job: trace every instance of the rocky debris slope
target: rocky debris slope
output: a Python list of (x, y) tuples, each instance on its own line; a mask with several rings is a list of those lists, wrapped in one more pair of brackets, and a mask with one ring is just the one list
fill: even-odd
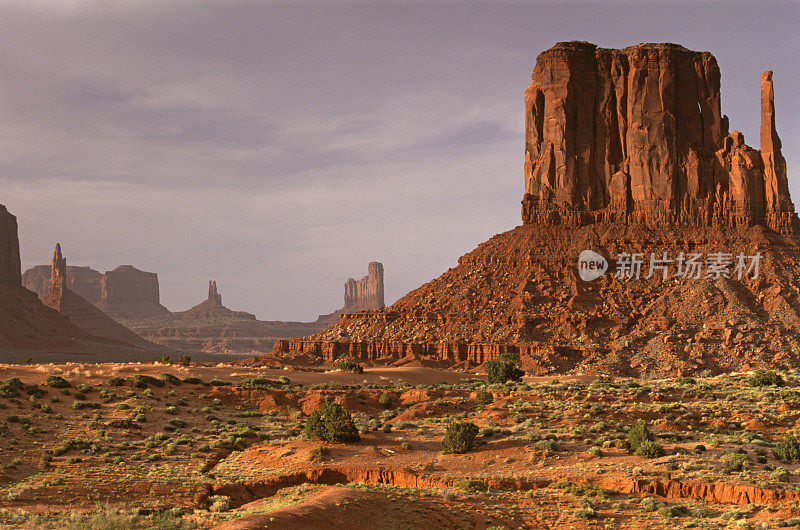
[[(800, 243), (775, 121), (772, 72), (762, 77), (762, 149), (749, 148), (739, 132), (728, 133), (728, 120), (720, 112), (720, 74), (714, 56), (670, 44), (646, 44), (620, 50), (606, 50), (587, 43), (560, 43), (540, 55), (526, 94), (525, 183), (521, 227), (499, 234), (459, 259), (458, 265), (382, 310), (345, 314), (338, 323), (312, 337), (277, 342), (274, 355), (325, 361), (347, 356), (375, 363), (401, 364), (428, 360), (480, 364), (504, 352), (519, 352), (529, 373), (601, 372), (634, 375), (663, 375), (710, 370), (714, 372), (771, 366), (800, 367), (794, 352), (800, 350)], [(584, 276), (578, 261), (588, 249), (595, 252), (596, 277)]]
[(118, 342), (140, 347), (160, 349), (154, 345), (149, 343), (111, 318), (68, 288), (68, 279), (69, 269), (66, 265), (66, 260), (62, 255), (60, 244), (56, 244), (51, 269), (51, 279), (47, 295), (42, 300), (43, 304), (57, 311), (71, 322), (92, 335), (112, 339)]

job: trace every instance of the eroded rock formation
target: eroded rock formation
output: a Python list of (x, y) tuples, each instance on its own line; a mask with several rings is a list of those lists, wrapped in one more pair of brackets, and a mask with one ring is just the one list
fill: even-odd
[(370, 262), (368, 265), (368, 275), (363, 277), (357, 281), (349, 277), (345, 284), (345, 291), (343, 312), (352, 312), (364, 310), (373, 310), (385, 307), (384, 296), (384, 273), (382, 263), (376, 262)]
[(112, 319), (103, 312), (68, 288), (68, 268), (66, 264), (66, 258), (63, 257), (60, 244), (56, 244), (51, 265), (51, 278), (48, 293), (42, 300), (43, 304), (57, 311), (71, 322), (92, 335), (112, 339), (121, 343), (142, 347), (153, 346), (137, 335)]
[[(101, 273), (89, 267), (68, 265), (66, 287), (94, 305), (100, 300), (100, 286), (102, 275)], [(22, 286), (38, 294), (41, 299), (48, 294), (50, 282), (51, 265), (37, 265), (25, 271), (22, 276)]]
[(709, 52), (695, 52), (674, 44), (644, 44), (619, 50), (603, 49), (584, 42), (562, 42), (539, 55), (525, 98), (526, 120), (525, 143), (525, 193), (522, 210), (523, 222), (576, 226), (607, 222), (637, 223), (657, 226), (666, 223), (733, 226), (763, 225), (783, 234), (793, 233), (799, 226), (788, 192), (785, 163), (774, 123), (774, 98), (771, 71), (762, 77), (761, 102), (761, 152), (746, 147), (740, 132), (728, 137), (728, 118), (721, 113), (720, 72), (715, 59)]
[[(762, 138), (760, 151), (747, 146), (740, 132), (730, 132), (720, 104), (720, 73), (713, 55), (670, 44), (646, 44), (620, 50), (602, 50), (589, 43), (561, 43), (539, 56), (526, 97), (524, 225), (495, 236), (460, 258), (458, 265), (384, 309), (343, 315), (334, 325), (308, 338), (279, 341), (267, 363), (288, 355), (296, 362), (328, 362), (343, 357), (376, 364), (432, 363), (437, 366), (475, 366), (505, 352), (520, 353), (523, 368), (532, 374), (593, 372), (632, 375), (676, 375), (708, 370), (715, 372), (771, 367), (800, 368), (800, 359), (791, 353), (800, 349), (800, 238), (774, 122), (774, 98), (770, 71), (762, 78)], [(676, 258), (692, 252), (706, 259), (715, 254), (761, 256), (759, 274), (677, 276)], [(635, 279), (616, 274), (622, 255), (665, 258), (670, 274), (647, 275), (647, 263)], [(578, 273), (578, 257), (587, 249), (607, 260), (608, 271), (593, 282), (583, 281)]]
[(158, 277), (156, 273), (141, 271), (130, 265), (122, 265), (111, 271), (106, 272), (101, 279), (101, 286), (100, 299), (97, 304), (99, 308), (114, 318), (125, 319), (156, 318), (166, 316), (169, 312), (160, 302)]

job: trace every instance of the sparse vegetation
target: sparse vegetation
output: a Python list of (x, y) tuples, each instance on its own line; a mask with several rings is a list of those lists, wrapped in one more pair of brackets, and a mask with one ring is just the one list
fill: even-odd
[(476, 440), (479, 430), (477, 426), (471, 422), (453, 422), (448, 425), (442, 443), (442, 449), (443, 453), (451, 453), (460, 454), (465, 453), (475, 448), (476, 444)]
[(349, 443), (359, 441), (360, 437), (349, 412), (344, 409), (341, 405), (329, 399), (325, 399), (317, 410), (313, 411), (306, 422), (305, 432), (307, 437), (312, 440), (320, 440), (335, 443)]
[(506, 362), (499, 360), (493, 360), (485, 363), (484, 367), (490, 384), (497, 383), (504, 383), (508, 381), (520, 381), (525, 372), (521, 370), (512, 363)]

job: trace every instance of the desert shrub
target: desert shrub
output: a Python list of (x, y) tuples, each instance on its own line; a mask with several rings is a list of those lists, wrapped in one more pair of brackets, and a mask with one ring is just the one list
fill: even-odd
[(488, 491), (488, 485), (484, 481), (477, 479), (466, 479), (458, 481), (453, 485), (458, 488), (467, 493), (477, 493), (484, 492)]
[(790, 478), (790, 473), (786, 468), (782, 467), (778, 467), (771, 473), (770, 478), (775, 481), (780, 482), (789, 482)]
[(800, 461), (800, 440), (789, 434), (785, 439), (778, 444), (773, 451), (776, 458), (784, 462), (790, 463)]
[(476, 439), (479, 429), (473, 422), (453, 422), (448, 425), (442, 443), (442, 447), (443, 453), (448, 453), (463, 454), (473, 449), (476, 445)]
[(142, 413), (139, 413), (134, 416), (134, 421), (138, 422), (143, 423), (147, 421), (146, 415)]
[(385, 392), (380, 395), (380, 396), (378, 400), (380, 405), (385, 408), (390, 408), (392, 404), (392, 400), (391, 395), (386, 392)]
[(125, 384), (125, 379), (121, 377), (110, 377), (108, 381), (109, 386), (117, 387), (122, 386)]
[(489, 403), (493, 402), (493, 394), (485, 389), (482, 389), (477, 391), (475, 400), (478, 405), (485, 405)]
[(592, 446), (588, 451), (589, 454), (595, 457), (601, 457), (603, 454), (602, 449), (598, 446)]
[(247, 378), (240, 380), (236, 385), (241, 388), (269, 389), (279, 387), (283, 384), (279, 381), (266, 378)]
[(173, 406), (169, 406), (165, 408), (165, 413), (170, 414), (176, 414), (180, 411), (179, 410), (177, 407)]
[(326, 461), (330, 454), (330, 452), (328, 448), (324, 446), (320, 446), (313, 448), (310, 452), (309, 460), (317, 462), (322, 462)]
[(12, 398), (20, 396), (20, 391), (25, 389), (25, 385), (17, 378), (15, 377), (4, 381), (0, 382), (0, 397), (8, 398)]
[(175, 385), (179, 385), (181, 384), (181, 380), (177, 377), (171, 374), (164, 372), (166, 373), (160, 373), (159, 376), (160, 379), (168, 383)]
[(232, 383), (230, 382), (223, 381), (215, 378), (210, 381), (210, 385), (215, 386), (232, 386)]
[(641, 509), (646, 512), (652, 512), (658, 510), (658, 504), (653, 497), (646, 497), (641, 500), (640, 505)]
[(162, 387), (166, 384), (161, 380), (154, 377), (142, 374), (135, 374), (128, 377), (127, 380), (129, 383), (129, 385), (135, 388), (146, 389), (150, 386)]
[(319, 409), (313, 411), (306, 422), (305, 431), (308, 438), (314, 440), (321, 440), (334, 443), (359, 442), (360, 437), (349, 412), (339, 404), (327, 398), (322, 403)]
[(485, 363), (484, 367), (490, 384), (499, 383), (504, 383), (508, 381), (519, 381), (525, 373), (524, 371), (520, 370), (512, 363), (505, 362), (500, 360), (493, 360)]
[(681, 385), (692, 385), (696, 384), (696, 380), (691, 377), (685, 376), (678, 379), (678, 383)]
[(545, 451), (549, 453), (556, 452), (558, 451), (558, 445), (556, 440), (550, 439), (543, 439), (545, 440), (540, 440), (535, 443), (534, 448)]
[(513, 364), (518, 364), (520, 361), (520, 355), (518, 351), (516, 352), (505, 352), (498, 355), (495, 359), (503, 362)]
[(77, 387), (78, 392), (85, 394), (87, 394), (91, 393), (95, 390), (93, 386), (88, 384), (82, 384)]
[(648, 441), (653, 442), (655, 441), (655, 437), (648, 427), (646, 422), (640, 419), (637, 423), (628, 433), (628, 441), (630, 445), (630, 450), (635, 453), (643, 442)]
[(123, 418), (119, 419), (115, 419), (109, 422), (108, 425), (109, 427), (120, 428), (139, 428), (139, 426), (135, 424), (131, 418)]
[(54, 375), (49, 375), (45, 381), (45, 385), (54, 388), (67, 388), (71, 386), (71, 383), (64, 378), (60, 376)]
[(356, 373), (363, 373), (363, 367), (357, 363), (353, 361), (343, 360), (338, 360), (334, 365), (337, 370)]
[(100, 405), (99, 403), (80, 401), (75, 401), (70, 407), (75, 410), (94, 409), (99, 409)]
[(209, 511), (214, 512), (225, 512), (230, 510), (231, 499), (228, 496), (218, 495), (208, 497), (209, 507)]
[(168, 355), (163, 355), (161, 361), (164, 364), (172, 364), (172, 360), (170, 356)]
[(683, 505), (665, 505), (657, 510), (658, 514), (664, 517), (683, 517), (690, 514), (690, 509)]
[(745, 467), (750, 465), (752, 461), (743, 449), (737, 449), (735, 450), (727, 450), (722, 456), (723, 467), (722, 471), (727, 474), (743, 471)]
[(183, 366), (189, 366), (191, 362), (191, 357), (188, 355), (180, 355), (179, 358), (179, 364)]
[(663, 456), (665, 452), (664, 448), (656, 442), (651, 440), (645, 440), (640, 443), (638, 447), (635, 451), (636, 455), (643, 458), (657, 458)]
[(189, 377), (184, 379), (183, 378), (183, 382), (187, 384), (200, 384), (200, 385), (204, 384), (203, 380), (197, 377)]
[(772, 370), (758, 370), (750, 379), (749, 383), (751, 387), (776, 386), (783, 386), (784, 382), (781, 376), (776, 372)]

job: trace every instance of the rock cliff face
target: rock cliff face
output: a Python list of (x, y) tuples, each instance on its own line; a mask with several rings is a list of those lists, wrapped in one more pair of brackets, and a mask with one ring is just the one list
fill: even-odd
[(106, 272), (101, 279), (100, 299), (96, 306), (114, 318), (125, 319), (155, 318), (166, 316), (169, 312), (160, 302), (158, 278), (156, 273), (141, 271), (129, 265), (122, 265), (111, 271)]
[[(774, 100), (771, 71), (762, 77), (762, 135), (760, 151), (747, 146), (741, 133), (728, 131), (728, 121), (720, 111), (720, 73), (713, 55), (670, 44), (646, 44), (620, 50), (599, 49), (589, 43), (561, 43), (539, 56), (526, 97), (524, 225), (495, 236), (460, 258), (458, 265), (382, 310), (345, 314), (333, 325), (309, 338), (277, 341), (273, 356), (292, 356), (296, 362), (329, 362), (343, 356), (377, 364), (433, 363), (438, 366), (480, 364), (504, 352), (517, 352), (528, 373), (613, 373), (629, 375), (676, 375), (708, 370), (715, 372), (771, 367), (799, 369), (800, 333), (800, 238), (774, 122)], [(624, 254), (665, 259), (664, 273), (648, 274), (648, 262), (634, 279), (619, 273)], [(593, 281), (582, 280), (577, 262), (587, 249), (606, 261), (607, 272)], [(761, 258), (758, 275), (735, 274), (733, 260), (739, 255)], [(703, 274), (678, 276), (681, 259), (691, 252), (700, 256)], [(710, 275), (712, 254), (730, 258), (728, 274)]]
[(349, 312), (378, 309), (385, 307), (384, 296), (384, 273), (382, 263), (376, 262), (370, 262), (368, 266), (368, 275), (356, 281), (350, 277), (345, 283), (345, 291), (343, 312)]
[(18, 285), (20, 284), (21, 271), (17, 225), (16, 217), (9, 213), (5, 206), (0, 205), (0, 284), (4, 284), (8, 283)]
[(216, 280), (209, 281), (208, 296), (206, 300), (186, 311), (173, 313), (173, 317), (177, 319), (194, 320), (235, 319), (257, 320), (255, 315), (241, 311), (234, 311), (222, 305), (222, 296), (217, 289)]
[(103, 312), (68, 288), (68, 273), (69, 269), (66, 264), (66, 260), (62, 255), (60, 244), (55, 247), (51, 268), (51, 278), (48, 293), (42, 300), (43, 304), (57, 311), (71, 322), (93, 336), (112, 339), (121, 343), (141, 347), (156, 347), (112, 319)]
[(798, 230), (798, 221), (788, 194), (786, 171), (774, 122), (774, 97), (771, 71), (762, 77), (761, 104), (761, 152), (746, 147), (740, 132), (728, 136), (728, 118), (721, 113), (720, 72), (715, 59), (709, 52), (694, 52), (673, 44), (644, 44), (619, 50), (603, 49), (584, 42), (561, 43), (539, 55), (525, 98), (526, 119), (525, 142), (525, 192), (522, 211), (523, 222), (578, 226), (601, 222), (637, 223), (654, 226), (670, 223), (704, 226), (741, 226), (764, 225), (784, 235)]

